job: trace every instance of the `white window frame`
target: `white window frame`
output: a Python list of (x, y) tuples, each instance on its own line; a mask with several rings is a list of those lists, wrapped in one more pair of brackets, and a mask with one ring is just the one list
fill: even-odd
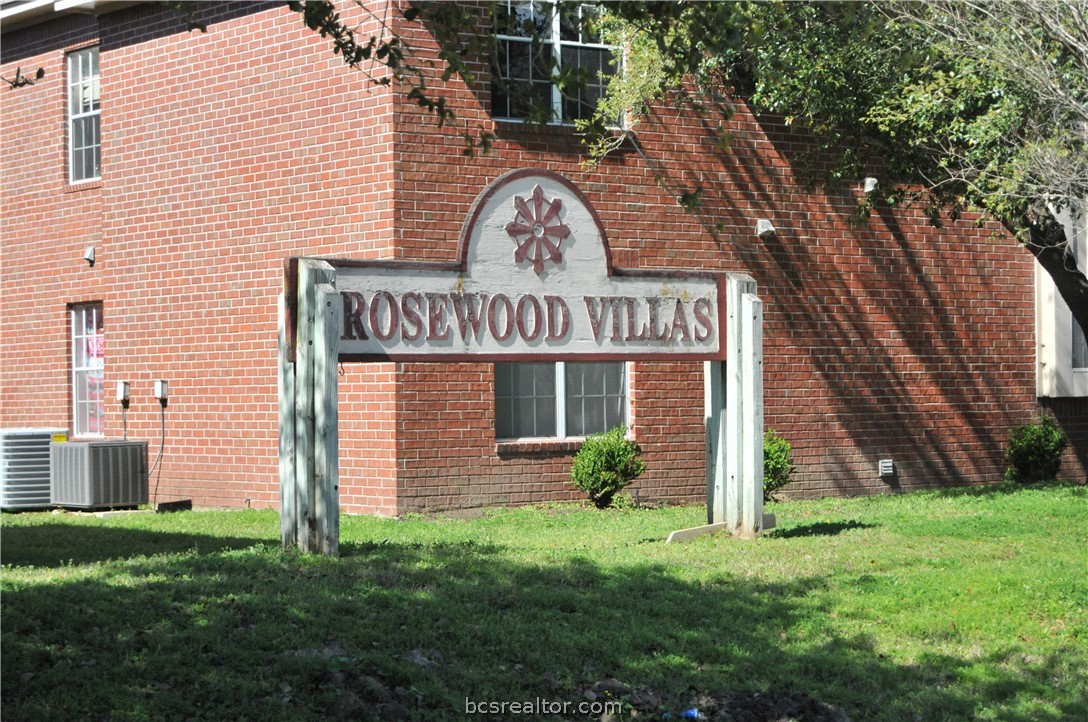
[[(68, 159), (68, 180), (71, 185), (101, 180), (101, 115), (99, 46), (92, 46), (70, 52), (67, 57)], [(77, 146), (77, 127), (85, 125), (94, 129), (94, 141)], [(91, 152), (96, 161), (93, 175), (78, 177), (84, 169), (83, 155), (87, 152)]]
[[(72, 421), (73, 437), (102, 437), (104, 433), (100, 424), (98, 429), (93, 431), (83, 426), (83, 418), (90, 419), (93, 405), (98, 407), (93, 416), (104, 420), (105, 412), (104, 366), (105, 356), (104, 346), (105, 340), (103, 304), (98, 302), (72, 305), (70, 313), (71, 335), (71, 357)], [(82, 398), (81, 389), (89, 389), (92, 375), (98, 375), (101, 385), (99, 399)], [(102, 333), (86, 333), (88, 312), (92, 317), (92, 329), (102, 328)], [(98, 354), (93, 354), (88, 351), (93, 346), (97, 346)], [(88, 409), (86, 416), (82, 412), (82, 406)], [(85, 376), (86, 382), (80, 383)], [(81, 357), (85, 363), (80, 363)]]
[[(546, 42), (551, 46), (554, 66), (556, 72), (562, 69), (562, 52), (564, 47), (578, 47), (613, 52), (618, 48), (602, 43), (588, 43), (579, 41), (563, 40), (560, 7), (562, 0), (506, 0), (512, 14), (514, 7), (521, 4), (550, 5), (552, 9), (551, 16), (550, 38)], [(550, 82), (552, 118), (549, 125), (573, 125), (575, 118), (565, 118), (563, 112), (563, 93), (554, 81)], [(496, 42), (516, 42), (532, 44), (534, 38), (503, 34), (495, 32)], [(494, 119), (504, 122), (517, 123), (529, 122), (525, 118), (498, 113), (494, 107), (492, 111)], [(576, 4), (580, 17), (583, 6), (592, 6), (597, 3), (587, 2)], [(623, 69), (617, 67), (617, 74)]]
[[(497, 417), (496, 418), (496, 441), (501, 442), (533, 441), (546, 440), (553, 441), (582, 440), (586, 436), (568, 436), (566, 426), (566, 362), (558, 361), (555, 365), (555, 396), (556, 436), (514, 437), (506, 437), (498, 436)], [(630, 431), (631, 425), (631, 364), (623, 361), (617, 361), (611, 363), (621, 363), (623, 367), (624, 401), (623, 425)], [(519, 362), (503, 362), (507, 363), (521, 363)]]
[[(1073, 329), (1075, 321), (1069, 308), (1061, 297), (1048, 273), (1036, 261), (1035, 268), (1036, 314), (1036, 366), (1037, 396), (1042, 397), (1088, 397), (1088, 368), (1073, 366)], [(1066, 209), (1055, 214), (1063, 225), (1078, 267), (1088, 271), (1088, 234), (1085, 215), (1073, 213)], [(1083, 206), (1088, 209), (1088, 198)]]

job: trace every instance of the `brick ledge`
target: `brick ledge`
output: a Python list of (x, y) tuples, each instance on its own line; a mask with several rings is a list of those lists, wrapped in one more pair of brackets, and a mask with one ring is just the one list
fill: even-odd
[(495, 445), (495, 453), (500, 457), (552, 457), (569, 455), (579, 451), (585, 439), (578, 438), (576, 439), (552, 439), (497, 441)]

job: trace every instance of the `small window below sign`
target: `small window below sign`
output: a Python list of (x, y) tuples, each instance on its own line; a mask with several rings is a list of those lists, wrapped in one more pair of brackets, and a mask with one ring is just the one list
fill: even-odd
[(616, 426), (627, 425), (628, 395), (627, 365), (622, 362), (566, 362), (550, 363), (509, 362), (495, 364), (496, 438), (508, 440), (526, 438), (554, 438), (563, 439), (601, 433)]

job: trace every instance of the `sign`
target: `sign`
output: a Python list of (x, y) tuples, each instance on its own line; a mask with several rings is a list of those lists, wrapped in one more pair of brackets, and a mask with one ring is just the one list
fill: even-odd
[(525, 168), (498, 177), (477, 199), (461, 232), (457, 264), (325, 259), (336, 271), (336, 285), (343, 302), (343, 326), (339, 350), (340, 360), (400, 360), (665, 359), (713, 360), (722, 358), (724, 334), (720, 306), (724, 293), (725, 274), (693, 272), (650, 272), (613, 268), (607, 237), (596, 212), (574, 184), (553, 172)]
[(762, 305), (751, 277), (735, 274), (614, 269), (607, 238), (599, 218), (579, 189), (558, 174), (538, 169), (521, 169), (499, 176), (476, 200), (463, 227), (455, 263), (328, 259), (290, 259), (280, 310), (279, 355), (281, 534), (284, 546), (336, 556), (339, 548), (338, 361), (491, 361), (548, 359), (611, 360), (704, 360), (704, 416), (707, 446), (708, 526), (676, 534), (674, 541), (721, 529), (742, 536), (757, 536), (765, 526), (762, 513)]

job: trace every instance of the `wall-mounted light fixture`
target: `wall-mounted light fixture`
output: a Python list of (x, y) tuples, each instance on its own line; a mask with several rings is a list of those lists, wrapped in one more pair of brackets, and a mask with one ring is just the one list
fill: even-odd
[(758, 219), (757, 221), (755, 230), (758, 236), (763, 239), (768, 239), (776, 233), (776, 229), (770, 220), (764, 219)]
[(93, 267), (95, 263), (95, 248), (93, 245), (87, 247), (83, 255), (83, 259), (88, 263), (90, 267)]
[(155, 380), (153, 386), (153, 391), (154, 395), (160, 402), (164, 407), (168, 400), (168, 381), (164, 380)]
[(871, 193), (876, 190), (879, 184), (878, 180), (873, 177), (867, 177), (864, 179), (863, 190), (866, 195)]

